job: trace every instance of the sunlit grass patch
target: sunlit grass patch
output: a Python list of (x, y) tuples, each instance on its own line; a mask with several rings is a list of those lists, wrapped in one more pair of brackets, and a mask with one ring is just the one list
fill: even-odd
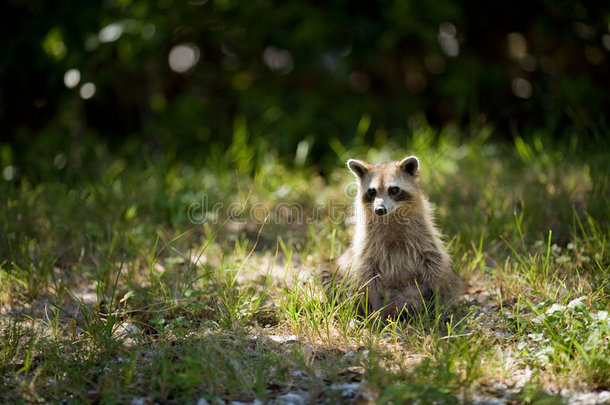
[[(490, 144), (487, 129), (470, 139), (461, 138), (452, 127), (436, 132), (422, 126), (407, 143), (389, 143), (384, 146), (338, 150), (340, 158), (357, 157), (379, 161), (416, 153), (422, 162), (422, 184), (435, 208), (457, 271), (469, 284), (457, 306), (386, 320), (360, 310), (358, 293), (325, 294), (314, 276), (319, 266), (345, 249), (350, 240), (346, 212), (333, 212), (350, 204), (349, 172), (340, 167), (323, 177), (317, 170), (288, 164), (251, 144), (249, 153), (270, 158), (237, 174), (229, 166), (241, 156), (237, 147), (213, 161), (192, 163), (147, 159), (137, 162), (104, 154), (88, 168), (89, 177), (67, 176), (65, 183), (50, 177), (36, 183), (1, 183), (0, 194), (8, 203), (0, 216), (0, 400), (7, 402), (128, 402), (133, 399), (173, 403), (207, 400), (280, 401), (296, 394), (308, 402), (377, 401), (381, 403), (410, 401), (452, 403), (499, 397), (514, 402), (560, 399), (553, 396), (565, 387), (581, 390), (608, 389), (610, 262), (608, 250), (608, 166), (599, 154), (591, 153), (587, 161), (575, 159), (578, 150), (543, 139)], [(262, 217), (250, 213), (263, 205)]]
[(529, 321), (527, 327), (527, 333), (516, 346), (523, 353), (529, 363), (535, 367), (544, 369), (557, 374), (558, 380), (564, 384), (573, 384), (575, 376), (580, 375), (582, 379), (603, 387), (607, 387), (610, 377), (610, 318), (608, 314), (608, 307), (595, 302), (587, 306), (587, 296), (571, 299), (566, 305), (561, 305), (549, 300), (533, 307), (534, 316)]

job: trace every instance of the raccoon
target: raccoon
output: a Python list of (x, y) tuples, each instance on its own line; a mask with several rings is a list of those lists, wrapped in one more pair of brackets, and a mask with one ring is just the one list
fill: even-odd
[(417, 157), (409, 156), (400, 161), (372, 164), (356, 159), (348, 159), (347, 166), (357, 178), (359, 189), (355, 203), (355, 233), (349, 248), (341, 255), (320, 268), (320, 281), (329, 295), (341, 285), (346, 294), (361, 294), (360, 304), (361, 310), (378, 311), (384, 317), (393, 317), (404, 311), (422, 310), (428, 304), (435, 302), (447, 305), (455, 301), (462, 289), (462, 281), (452, 269), (452, 263), (434, 223), (432, 210), (419, 184), (420, 165)]

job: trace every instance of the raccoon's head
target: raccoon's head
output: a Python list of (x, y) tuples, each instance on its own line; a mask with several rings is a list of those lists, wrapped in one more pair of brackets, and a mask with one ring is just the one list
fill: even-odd
[(357, 177), (359, 184), (359, 197), (363, 206), (378, 216), (390, 214), (401, 208), (408, 208), (413, 204), (420, 192), (419, 187), (419, 160), (414, 156), (409, 156), (400, 161), (395, 161), (377, 164), (371, 164), (360, 160), (350, 159), (347, 163), (348, 167)]

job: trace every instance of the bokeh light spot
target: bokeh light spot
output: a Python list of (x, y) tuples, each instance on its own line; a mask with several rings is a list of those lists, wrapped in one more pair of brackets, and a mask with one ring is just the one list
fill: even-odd
[(531, 83), (527, 80), (523, 78), (515, 78), (512, 82), (511, 87), (513, 92), (517, 97), (525, 99), (530, 98), (532, 94), (532, 87)]
[(582, 22), (575, 22), (573, 25), (574, 32), (580, 37), (583, 39), (587, 40), (591, 40), (595, 35), (595, 28), (586, 24)]
[(81, 78), (80, 71), (77, 69), (69, 69), (64, 75), (64, 83), (66, 87), (71, 89), (76, 87), (79, 83)]
[(15, 166), (10, 165), (5, 167), (2, 173), (3, 174), (3, 178), (7, 181), (10, 181), (14, 179), (16, 175), (16, 170)]
[(294, 67), (294, 64), (292, 56), (290, 52), (286, 50), (281, 49), (271, 46), (269, 46), (264, 50), (263, 55), (263, 61), (269, 68), (275, 72), (279, 73), (286, 74), (292, 71)]
[(523, 58), (527, 55), (527, 42), (525, 37), (523, 34), (516, 32), (512, 32), (507, 35), (507, 39), (508, 51), (510, 57), (517, 60)]
[(609, 51), (610, 51), (610, 35), (608, 34), (604, 34), (602, 38), (602, 43), (605, 49)]
[(121, 24), (117, 23), (111, 23), (101, 29), (98, 35), (99, 41), (102, 43), (106, 43), (113, 42), (119, 39), (123, 32), (123, 28)]
[(457, 30), (454, 24), (448, 22), (444, 22), (439, 25), (439, 33), (442, 35), (449, 37), (455, 37), (457, 33)]
[(156, 28), (154, 24), (150, 23), (148, 23), (143, 26), (141, 30), (141, 34), (142, 38), (147, 40), (152, 38), (156, 32)]
[(62, 32), (57, 27), (53, 27), (47, 34), (43, 40), (42, 45), (45, 52), (56, 60), (61, 60), (65, 57), (67, 52), (67, 48), (63, 40)]
[(93, 34), (91, 34), (86, 37), (84, 45), (85, 50), (89, 51), (90, 52), (95, 50), (99, 47), (99, 43), (98, 36)]
[(168, 59), (169, 65), (172, 70), (178, 73), (185, 73), (194, 67), (198, 63), (200, 55), (199, 48), (195, 44), (189, 43), (185, 43), (174, 46), (170, 51)]
[(67, 160), (66, 154), (60, 153), (56, 155), (54, 159), (54, 165), (56, 168), (61, 170), (62, 169), (66, 166)]
[(90, 82), (86, 82), (88, 83), (85, 83), (81, 86), (79, 94), (80, 94), (81, 98), (86, 100), (91, 98), (95, 95), (96, 89), (96, 85)]
[(593, 46), (586, 46), (584, 52), (587, 59), (591, 64), (595, 65), (599, 65), (603, 62), (604, 56), (601, 49), (597, 47)]
[(458, 56), (459, 52), (459, 43), (456, 37), (457, 33), (457, 30), (454, 24), (448, 22), (444, 22), (439, 25), (439, 32), (437, 38), (441, 49), (447, 56), (454, 57)]

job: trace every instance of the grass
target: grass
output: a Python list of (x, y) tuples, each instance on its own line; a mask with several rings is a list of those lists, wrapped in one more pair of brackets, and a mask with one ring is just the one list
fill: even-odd
[[(131, 403), (195, 403), (202, 398), (208, 401), (288, 401), (295, 394), (309, 402), (462, 403), (493, 397), (519, 403), (556, 403), (563, 388), (590, 391), (610, 389), (610, 259), (608, 241), (610, 225), (608, 144), (589, 149), (575, 138), (565, 145), (537, 135), (526, 141), (517, 136), (512, 143), (490, 142), (487, 128), (466, 140), (449, 127), (437, 133), (421, 123), (406, 143), (391, 142), (379, 147), (354, 146), (349, 149), (331, 141), (338, 156), (336, 168), (322, 177), (316, 169), (290, 164), (248, 140), (241, 132), (227, 152), (192, 164), (142, 152), (111, 153), (98, 145), (56, 156), (35, 156), (41, 163), (0, 184), (3, 208), (0, 213), (0, 403)], [(377, 161), (401, 158), (405, 153), (416, 153), (422, 162), (422, 184), (437, 209), (437, 218), (459, 273), (468, 283), (468, 289), (447, 319), (444, 313), (421, 314), (408, 322), (375, 323), (375, 317), (357, 318), (352, 301), (325, 299), (312, 274), (321, 263), (348, 246), (350, 232), (344, 221), (353, 192), (352, 178), (340, 162), (351, 156)]]

